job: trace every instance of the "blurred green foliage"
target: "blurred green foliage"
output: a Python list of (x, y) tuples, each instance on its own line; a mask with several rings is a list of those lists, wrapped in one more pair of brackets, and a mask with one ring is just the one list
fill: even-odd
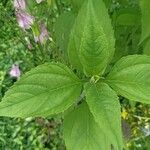
[[(16, 80), (16, 79), (10, 77), (9, 72), (11, 67), (14, 63), (19, 65), (22, 74), (37, 65), (41, 63), (40, 51), (35, 51), (36, 47), (33, 46), (32, 50), (29, 49), (25, 37), (27, 37), (27, 33), (22, 32), (22, 31), (18, 26), (16, 20), (13, 6), (11, 1), (0, 1), (0, 100), (4, 94), (8, 89)], [(23, 119), (17, 118), (13, 119), (4, 117), (0, 117), (0, 150), (44, 150), (48, 149), (55, 150), (59, 149), (60, 150), (64, 150), (64, 144), (62, 139), (61, 120), (59, 118), (55, 120), (51, 119), (35, 118), (31, 118)]]
[(33, 118), (28, 118), (24, 120), (22, 119), (13, 119), (1, 117), (0, 120), (0, 127), (1, 125), (0, 132), (0, 149), (3, 150), (50, 150), (48, 149), (55, 150), (64, 150), (64, 144), (62, 140), (62, 136), (61, 123), (60, 119), (54, 120), (51, 119), (51, 120), (41, 118), (31, 119)]

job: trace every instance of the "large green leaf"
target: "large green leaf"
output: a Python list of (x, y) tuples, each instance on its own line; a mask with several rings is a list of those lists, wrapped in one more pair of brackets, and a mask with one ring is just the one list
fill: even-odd
[(114, 49), (115, 41), (113, 36), (113, 32), (110, 19), (106, 8), (102, 0), (87, 0), (83, 5), (75, 21), (75, 23), (70, 36), (70, 40), (68, 46), (68, 55), (71, 63), (78, 69), (82, 71), (88, 75), (89, 76), (93, 75), (102, 74), (107, 65), (111, 59), (114, 53)]
[(115, 22), (117, 26), (136, 26), (140, 25), (141, 22), (140, 21), (141, 17), (140, 19), (140, 14), (139, 10), (131, 8), (125, 8), (120, 10), (116, 13), (118, 14), (116, 18), (116, 22)]
[(88, 107), (86, 103), (84, 102), (83, 104), (79, 105), (80, 106), (73, 111), (65, 116), (64, 121), (64, 134), (65, 142), (67, 149), (68, 150), (110, 150), (110, 143), (109, 145), (106, 136), (104, 136), (103, 132), (95, 121), (91, 113), (90, 112)]
[(118, 98), (115, 92), (105, 83), (96, 83), (98, 84), (92, 83), (87, 83), (85, 86), (86, 100), (93, 115), (96, 121), (99, 125), (102, 130), (107, 137), (109, 142), (110, 143), (112, 144), (115, 150), (122, 150), (123, 148), (122, 142), (121, 123), (121, 119), (120, 106)]
[(150, 58), (149, 56), (141, 55), (133, 55), (125, 57), (124, 57), (116, 63), (112, 70), (109, 74), (106, 79), (107, 82), (118, 94), (123, 96), (131, 100), (136, 101), (147, 103), (150, 103)]
[(81, 83), (79, 79), (64, 65), (55, 63), (46, 63), (48, 64), (41, 65), (36, 68), (33, 69), (23, 76), (6, 94), (3, 100), (0, 104), (0, 116), (20, 117), (41, 116), (46, 116), (60, 113), (64, 111), (72, 105), (75, 101), (79, 97), (81, 89)]
[(142, 42), (148, 38), (149, 36), (150, 38), (150, 18), (149, 20), (150, 16), (150, 1), (148, 0), (141, 0), (140, 2), (142, 14), (142, 31), (141, 42)]

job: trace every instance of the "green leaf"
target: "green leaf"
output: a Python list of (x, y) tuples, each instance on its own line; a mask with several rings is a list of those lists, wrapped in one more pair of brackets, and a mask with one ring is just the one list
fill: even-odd
[(103, 132), (95, 121), (91, 113), (90, 112), (88, 107), (86, 103), (84, 102), (77, 108), (73, 111), (65, 116), (64, 121), (64, 134), (65, 142), (67, 149), (68, 150), (109, 150), (110, 148), (110, 144), (106, 143), (108, 142), (106, 136), (104, 136)]
[(96, 83), (98, 84), (92, 83), (87, 83), (85, 86), (86, 100), (89, 106), (90, 110), (94, 117), (96, 121), (99, 125), (108, 139), (107, 139), (113, 146), (115, 150), (122, 150), (123, 148), (122, 142), (121, 123), (121, 119), (120, 106), (118, 98), (116, 94), (107, 84), (103, 83)]
[(149, 104), (150, 102), (150, 58), (149, 56), (141, 55), (133, 55), (125, 57), (124, 57), (117, 62), (110, 73), (109, 74), (106, 79), (107, 83), (120, 95), (125, 97), (126, 98), (131, 100), (136, 101), (147, 103)]
[(65, 55), (67, 55), (66, 53), (68, 45), (69, 37), (72, 27), (74, 23), (75, 18), (75, 14), (74, 13), (70, 11), (71, 12), (66, 12), (60, 15), (57, 20), (55, 24), (55, 33), (57, 45), (58, 45)]
[(81, 7), (83, 3), (85, 0), (70, 0), (72, 4), (75, 11), (78, 11)]
[(70, 40), (68, 46), (68, 54), (71, 64), (76, 68), (81, 71), (85, 71), (83, 72), (88, 76), (102, 74), (104, 71), (107, 65), (110, 61), (114, 53), (114, 48), (115, 42), (113, 34), (113, 32), (110, 19), (106, 8), (102, 0), (87, 0), (83, 5), (75, 21), (75, 23), (70, 36)]
[(46, 63), (48, 64), (41, 65), (33, 69), (23, 76), (6, 94), (3, 100), (0, 104), (0, 116), (20, 117), (41, 116), (47, 116), (57, 114), (63, 112), (71, 106), (75, 101), (79, 97), (82, 85), (79, 79), (64, 65), (56, 63)]
[(135, 26), (140, 25), (140, 14), (139, 10), (131, 8), (123, 8), (125, 9), (120, 9), (122, 10), (118, 11), (118, 15), (116, 19), (116, 24), (117, 26), (121, 25), (126, 26)]
[(150, 16), (150, 4), (149, 0), (141, 0), (140, 3), (142, 14), (142, 31), (141, 42), (142, 42), (148, 38), (149, 36), (150, 38), (150, 24), (149, 20)]

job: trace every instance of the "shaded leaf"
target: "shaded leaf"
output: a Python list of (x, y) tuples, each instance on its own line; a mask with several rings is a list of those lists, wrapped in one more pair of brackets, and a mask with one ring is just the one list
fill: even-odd
[(140, 18), (140, 14), (138, 10), (131, 8), (133, 9), (126, 8), (121, 10), (117, 13), (119, 14), (116, 19), (116, 23), (119, 27), (119, 25), (128, 26), (135, 26), (140, 25), (140, 20), (139, 22)]
[(57, 44), (66, 56), (66, 53), (68, 45), (69, 37), (71, 30), (72, 27), (74, 23), (75, 18), (75, 14), (74, 13), (70, 11), (71, 12), (66, 12), (60, 15), (57, 20), (55, 26), (55, 32), (56, 40)]
[(75, 11), (77, 11), (81, 8), (83, 3), (84, 3), (85, 0), (70, 0), (72, 4)]
[(143, 45), (143, 53), (147, 55), (150, 55), (150, 36), (145, 42)]
[(68, 150), (108, 150), (110, 149), (110, 145), (107, 143), (107, 139), (104, 135), (102, 130), (100, 129), (99, 125), (95, 122), (93, 117), (89, 110), (89, 109), (86, 103), (84, 102), (77, 108), (73, 111), (64, 117), (64, 136), (67, 149)]
[(150, 14), (150, 4), (149, 0), (141, 0), (140, 3), (142, 14), (142, 31), (141, 42), (142, 42), (148, 38), (149, 36), (150, 38), (150, 20), (149, 22)]

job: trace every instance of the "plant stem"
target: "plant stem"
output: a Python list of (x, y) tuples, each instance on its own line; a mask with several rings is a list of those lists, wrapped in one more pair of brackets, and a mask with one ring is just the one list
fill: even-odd
[(61, 10), (58, 0), (55, 0), (56, 5), (58, 10), (59, 16), (61, 14)]

